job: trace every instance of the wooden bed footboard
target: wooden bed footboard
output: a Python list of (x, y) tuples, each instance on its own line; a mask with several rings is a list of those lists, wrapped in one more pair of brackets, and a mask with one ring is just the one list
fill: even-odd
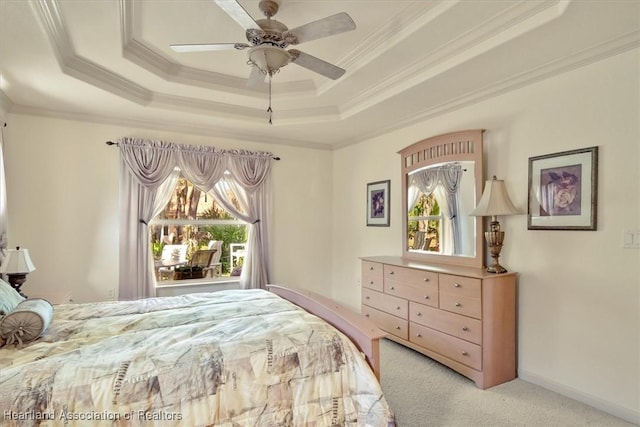
[(307, 290), (290, 288), (274, 284), (265, 285), (268, 290), (284, 298), (311, 313), (325, 320), (351, 339), (359, 350), (364, 354), (376, 377), (380, 380), (380, 365), (379, 340), (387, 334), (372, 323), (368, 318), (345, 307), (326, 297)]

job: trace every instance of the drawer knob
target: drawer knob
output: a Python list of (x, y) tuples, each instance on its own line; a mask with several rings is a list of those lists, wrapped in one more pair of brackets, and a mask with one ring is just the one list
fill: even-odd
[(454, 286), (454, 287), (459, 288), (461, 285), (459, 283), (455, 283)]
[(458, 302), (456, 302), (455, 305), (456, 307), (460, 307), (462, 305)]
[(466, 351), (462, 351), (462, 355), (465, 356), (469, 355), (468, 354)]
[(429, 295), (425, 295), (424, 298), (425, 299), (427, 300), (430, 299)]
[(424, 282), (428, 282), (431, 280), (427, 277), (425, 277), (424, 280)]
[(370, 296), (366, 296), (365, 299), (368, 299), (366, 300), (370, 299)]
[(396, 309), (399, 310), (402, 308), (399, 306), (397, 306)]
[(372, 286), (374, 283), (374, 281), (372, 280), (369, 282)]
[(395, 274), (394, 271), (389, 271), (391, 272), (388, 274), (393, 275)]
[(418, 311), (417, 316), (422, 316), (422, 314), (423, 313), (419, 312)]
[(463, 331), (468, 331), (468, 327), (465, 326), (463, 327), (462, 328)]
[(422, 335), (419, 333), (418, 333), (415, 335), (419, 338), (422, 338)]
[(400, 326), (396, 326), (395, 328), (396, 330), (400, 330), (402, 328)]
[(365, 317), (370, 317), (370, 315), (369, 314), (365, 314)]
[(395, 290), (395, 288), (396, 287), (392, 286), (391, 285), (390, 290)]
[(370, 266), (369, 270), (372, 271), (374, 270), (374, 267), (372, 266)]

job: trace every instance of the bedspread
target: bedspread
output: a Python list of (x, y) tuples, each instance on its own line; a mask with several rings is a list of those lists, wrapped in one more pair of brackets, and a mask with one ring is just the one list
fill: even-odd
[(219, 292), (147, 299), (135, 301), (61, 305), (55, 307), (53, 322), (41, 338), (19, 350), (9, 345), (0, 349), (0, 414), (3, 425), (135, 426), (142, 425), (181, 426), (384, 426), (393, 424), (393, 417), (374, 375), (361, 354), (347, 338), (327, 323), (272, 293), (262, 290), (231, 290)]

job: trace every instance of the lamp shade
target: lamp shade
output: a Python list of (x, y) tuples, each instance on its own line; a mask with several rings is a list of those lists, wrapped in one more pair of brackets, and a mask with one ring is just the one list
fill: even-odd
[(470, 213), (471, 216), (496, 216), (521, 214), (511, 201), (504, 185), (504, 180), (499, 180), (493, 175), (493, 179), (486, 181), (482, 196), (477, 206)]
[(13, 274), (26, 274), (30, 273), (36, 269), (31, 260), (29, 254), (28, 249), (21, 249), (18, 247), (15, 249), (8, 249), (4, 260), (0, 266), (0, 273)]

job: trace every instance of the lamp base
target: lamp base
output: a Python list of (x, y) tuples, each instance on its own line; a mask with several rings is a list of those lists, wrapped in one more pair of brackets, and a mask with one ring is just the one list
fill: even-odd
[(504, 239), (504, 231), (500, 231), (500, 226), (498, 221), (494, 218), (493, 218), (490, 231), (485, 232), (485, 238), (493, 260), (492, 264), (486, 269), (487, 272), (492, 273), (504, 273), (508, 271), (503, 267), (498, 262)]
[(26, 278), (27, 274), (8, 274), (8, 281), (12, 288), (16, 290), (22, 297), (27, 298), (28, 298), (21, 290), (21, 286), (26, 282)]

